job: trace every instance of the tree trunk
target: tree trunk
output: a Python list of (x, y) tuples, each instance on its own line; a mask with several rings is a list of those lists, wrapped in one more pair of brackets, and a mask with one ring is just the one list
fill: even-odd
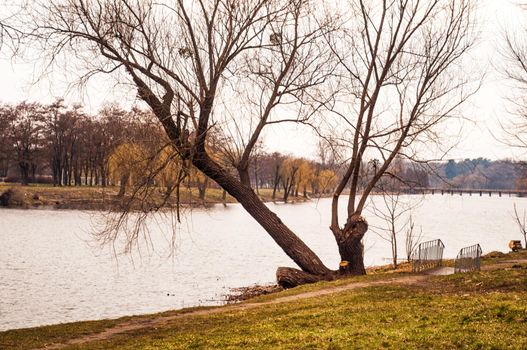
[(342, 230), (338, 230), (335, 234), (341, 259), (341, 272), (350, 275), (362, 275), (366, 274), (363, 258), (364, 250), (362, 239), (368, 228), (368, 224), (365, 218), (357, 215), (351, 217), (345, 226)]
[(31, 182), (35, 183), (36, 181), (36, 173), (37, 165), (33, 163), (31, 165)]
[(199, 196), (198, 195), (199, 200), (203, 201), (205, 200), (205, 196), (206, 192), (205, 188), (200, 184), (199, 186), (198, 184), (198, 188)]
[(28, 185), (29, 181), (29, 164), (26, 162), (20, 162), (19, 165), (20, 172), (21, 178), (21, 184), (24, 185)]
[(279, 186), (280, 180), (279, 167), (275, 167), (274, 181), (273, 186), (272, 200), (275, 201), (276, 197), (276, 193)]
[(64, 166), (62, 174), (62, 182), (64, 186), (67, 186), (68, 184), (67, 180), (68, 178), (68, 173), (67, 168), (68, 167)]
[(120, 179), (120, 186), (119, 191), (117, 195), (118, 198), (120, 198), (124, 197), (126, 189), (126, 187), (128, 183), (130, 175), (129, 173), (126, 173), (122, 175)]
[(226, 202), (227, 193), (224, 189), (222, 192), (222, 202), (225, 207), (227, 203)]
[(165, 192), (164, 196), (167, 200), (169, 198), (175, 186), (174, 185), (174, 184), (169, 182), (169, 183), (166, 184)]
[(101, 183), (102, 187), (106, 187), (107, 185), (107, 179), (106, 172), (104, 168), (105, 167), (101, 167)]
[(60, 162), (58, 158), (59, 157), (53, 156), (52, 161), (52, 167), (53, 185), (55, 186), (59, 186), (60, 180)]
[(193, 160), (193, 164), (206, 175), (217, 183), (239, 202), (244, 208), (269, 234), (274, 240), (293, 261), (304, 271), (310, 274), (321, 276), (331, 275), (331, 271), (327, 268), (313, 251), (281, 221), (279, 217), (266, 206), (259, 198), (250, 186), (245, 185), (230, 175), (205, 154), (200, 152)]
[(288, 203), (289, 193), (289, 189), (290, 191), (288, 184), (287, 186), (287, 182), (283, 187), (284, 187), (284, 191), (283, 198), (284, 203)]
[(198, 186), (199, 198), (202, 202), (203, 201), (205, 200), (206, 192), (208, 185), (208, 179), (206, 176), (202, 184), (198, 179)]
[(292, 288), (301, 285), (305, 284), (318, 282), (323, 280), (327, 281), (335, 279), (337, 275), (336, 273), (330, 273), (323, 275), (316, 275), (305, 272), (301, 270), (287, 267), (278, 267), (276, 274), (277, 281), (280, 286), (284, 288)]
[(391, 242), (392, 250), (392, 257), (394, 269), (397, 269), (397, 240), (396, 233), (394, 230), (394, 228), (392, 228), (392, 238)]
[(258, 181), (259, 181), (258, 173), (258, 169), (257, 158), (255, 158), (254, 161), (254, 172), (255, 186), (256, 192), (259, 196), (259, 185)]

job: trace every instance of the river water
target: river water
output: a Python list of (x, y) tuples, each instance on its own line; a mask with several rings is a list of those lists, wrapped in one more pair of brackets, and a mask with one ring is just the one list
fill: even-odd
[[(220, 205), (209, 209), (196, 209), (184, 216), (183, 223), (178, 226), (172, 250), (172, 218), (154, 217), (149, 223), (149, 242), (144, 242), (129, 255), (119, 255), (120, 246), (98, 246), (91, 234), (99, 219), (95, 212), (47, 210), (0, 210), (0, 330), (38, 326), (48, 324), (115, 317), (156, 312), (193, 306), (220, 304), (229, 288), (274, 282), (277, 266), (295, 266), (292, 262), (248, 214), (238, 205), (232, 204), (225, 207)], [(513, 217), (513, 203), (521, 214), (527, 207), (527, 199), (515, 197), (440, 195), (422, 197), (405, 195), (401, 199), (406, 202), (421, 202), (413, 212), (416, 230), (422, 229), (422, 241), (439, 238), (446, 244), (445, 257), (453, 258), (462, 247), (480, 242), (484, 253), (495, 250), (506, 251), (509, 239), (522, 239)], [(329, 230), (330, 199), (323, 199), (296, 204), (268, 204), (272, 209), (314, 250), (329, 267), (336, 268), (339, 261), (336, 245)], [(369, 230), (364, 240), (366, 266), (388, 264), (391, 252), (389, 243), (377, 234)], [(368, 218), (371, 227), (383, 225), (383, 221), (370, 214)], [(404, 235), (399, 238), (399, 254), (404, 257)], [(382, 208), (381, 198), (376, 198), (377, 207)]]

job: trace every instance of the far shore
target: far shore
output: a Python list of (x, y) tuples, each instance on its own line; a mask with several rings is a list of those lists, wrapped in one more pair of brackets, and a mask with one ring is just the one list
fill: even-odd
[[(119, 210), (123, 199), (118, 197), (119, 186), (55, 186), (48, 184), (38, 184), (22, 185), (15, 183), (0, 183), (0, 196), (11, 188), (15, 194), (8, 203), (2, 204), (0, 199), (0, 208), (35, 209), (56, 209), (79, 210)], [(180, 205), (186, 207), (208, 207), (219, 204), (227, 204), (238, 203), (235, 199), (227, 194), (224, 198), (222, 189), (214, 188), (207, 188), (204, 199), (199, 199), (198, 188), (181, 188)], [(264, 202), (283, 202), (283, 191), (277, 191), (274, 200), (272, 196), (273, 190), (268, 188), (258, 189), (257, 193)], [(314, 196), (292, 195), (288, 198), (288, 203), (298, 203), (331, 196), (327, 193)], [(165, 205), (166, 209), (176, 208), (175, 195)]]
[[(54, 186), (50, 184), (41, 184), (37, 183), (26, 185), (15, 183), (0, 182), (0, 208), (25, 209), (45, 209), (98, 211), (113, 210), (121, 210), (132, 190), (128, 189), (124, 199), (118, 196), (119, 186)], [(220, 204), (224, 205), (238, 203), (233, 197), (227, 194), (225, 196), (221, 188), (207, 188), (204, 199), (200, 199), (198, 187), (181, 187), (179, 205), (188, 208), (205, 208)], [(444, 190), (430, 188), (432, 189), (415, 189), (411, 192), (404, 194), (421, 195), (429, 194), (442, 195), (473, 195), (478, 196), (494, 194), (501, 197), (502, 193), (511, 195), (513, 193), (518, 196), (524, 196), (523, 190), (503, 190), (483, 189), (479, 190), (461, 189)], [(254, 189), (264, 203), (284, 203), (283, 196), (283, 189), (278, 188), (273, 199), (273, 188)], [(301, 191), (297, 194), (291, 194), (288, 198), (287, 204), (301, 203), (331, 197), (331, 192), (314, 194), (308, 193), (305, 197)], [(162, 207), (168, 210), (178, 207), (173, 193)], [(163, 190), (155, 188), (152, 192), (154, 202), (158, 203), (162, 201)], [(6, 204), (2, 197), (4, 192), (12, 190), (14, 194)], [(344, 191), (342, 195), (346, 196), (350, 192)], [(381, 195), (383, 194), (374, 192), (370, 195)], [(143, 200), (140, 197), (137, 203)]]

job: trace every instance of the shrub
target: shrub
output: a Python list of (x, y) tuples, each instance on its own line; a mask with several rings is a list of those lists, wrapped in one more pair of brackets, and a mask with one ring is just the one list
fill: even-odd
[(0, 205), (5, 207), (12, 206), (17, 206), (24, 205), (25, 201), (25, 197), (24, 193), (19, 190), (11, 188), (9, 188), (0, 195)]

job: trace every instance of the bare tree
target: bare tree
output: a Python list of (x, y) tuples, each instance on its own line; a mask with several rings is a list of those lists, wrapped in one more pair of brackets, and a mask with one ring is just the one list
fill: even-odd
[[(511, 146), (523, 148), (527, 147), (527, 45), (527, 26), (523, 25), (514, 31), (510, 30), (506, 32), (504, 40), (505, 44), (501, 52), (504, 59), (504, 64), (502, 70), (507, 78), (514, 84), (514, 89), (510, 90), (509, 102), (516, 108), (513, 112), (517, 115), (508, 123), (502, 123), (502, 128), (505, 133), (505, 138), (504, 143)], [(527, 4), (522, 4), (518, 6), (527, 14)]]
[(282, 172), (280, 176), (281, 181), (284, 192), (283, 195), (283, 199), (284, 203), (287, 203), (290, 195), (293, 193), (295, 182), (296, 184), (299, 168), (298, 161), (292, 158), (287, 158), (284, 162), (282, 168)]
[[(416, 195), (404, 198), (400, 189), (386, 187), (382, 187), (379, 194), (371, 200), (372, 213), (382, 221), (382, 225), (378, 227), (372, 227), (372, 231), (378, 234), (379, 237), (390, 243), (393, 267), (396, 269), (398, 265), (398, 239), (404, 232), (406, 235), (405, 239), (406, 255), (410, 255), (414, 248), (418, 238), (414, 236), (414, 224), (412, 214), (416, 208), (420, 205), (422, 198)], [(377, 198), (381, 203), (376, 203)], [(392, 183), (398, 180), (391, 180)]]
[(273, 189), (272, 196), (273, 202), (276, 198), (276, 193), (279, 188), (280, 180), (281, 182), (281, 177), (282, 169), (285, 158), (279, 154), (275, 152), (272, 156), (273, 156)]
[(20, 173), (20, 181), (22, 185), (27, 185), (35, 180), (35, 174), (43, 156), (42, 151), (44, 147), (45, 140), (44, 133), (44, 120), (45, 110), (42, 105), (35, 103), (28, 103), (24, 102), (17, 105), (8, 107), (4, 112), (12, 115), (10, 122), (4, 130), (4, 133), (7, 137), (12, 147), (13, 158), (19, 169)]
[(415, 223), (412, 216), (410, 214), (406, 228), (405, 237), (405, 249), (407, 262), (410, 263), (411, 261), (412, 255), (414, 251), (420, 243), (422, 238), (422, 227), (418, 233), (415, 230)]
[[(309, 1), (236, 1), (224, 0), (190, 3), (181, 0), (172, 5), (147, 1), (99, 1), (87, 3), (81, 0), (61, 1), (41, 2), (31, 8), (36, 27), (32, 33), (54, 58), (69, 47), (74, 47), (73, 53), (90, 65), (87, 75), (96, 73), (125, 72), (137, 89), (138, 96), (152, 109), (181, 158), (190, 160), (194, 166), (218, 184), (241, 203), (283, 249), (304, 271), (317, 276), (330, 276), (330, 271), (312, 251), (272, 212), (266, 207), (250, 187), (249, 164), (250, 155), (266, 125), (297, 119), (299, 112), (296, 108), (293, 117), (280, 118), (273, 113), (277, 105), (301, 103), (310, 100), (309, 92), (315, 93), (328, 74), (327, 56), (330, 50), (321, 44), (323, 35), (330, 29), (324, 17), (317, 18)], [(229, 103), (228, 97), (239, 92), (231, 88), (235, 85), (248, 88), (250, 83), (257, 87), (253, 92), (259, 94), (259, 109), (249, 115), (256, 123), (250, 132), (237, 167), (239, 178), (234, 176), (211, 157), (206, 147), (207, 138), (215, 118), (233, 115), (238, 106)]]
[(10, 107), (4, 105), (0, 105), (0, 128), (4, 131), (0, 135), (0, 176), (3, 177), (7, 176), (10, 164), (11, 159), (14, 152), (13, 147), (12, 136), (10, 132), (8, 132), (12, 126), (14, 122), (15, 117)]
[[(349, 274), (365, 274), (361, 240), (367, 229), (367, 222), (361, 215), (366, 199), (395, 156), (423, 135), (431, 135), (433, 126), (448, 116), (466, 98), (455, 94), (466, 82), (455, 75), (453, 69), (470, 45), (471, 22), (469, 2), (456, 0), (376, 2), (369, 7), (362, 1), (352, 1), (349, 10), (353, 15), (346, 30), (335, 37), (331, 35), (341, 22), (337, 16), (327, 17), (324, 8), (329, 2), (302, 0), (252, 0), (176, 1), (172, 4), (151, 1), (99, 0), (88, 2), (76, 0), (38, 2), (30, 7), (31, 35), (55, 61), (61, 54), (72, 55), (86, 64), (85, 78), (97, 73), (121, 75), (136, 88), (138, 97), (151, 108), (180, 158), (189, 162), (235, 198), (301, 269), (279, 268), (277, 272), (279, 283), (285, 286), (334, 278), (335, 274), (263, 203), (251, 187), (249, 166), (252, 153), (266, 126), (287, 122), (310, 123), (323, 107), (338, 111), (330, 78), (339, 77), (348, 94), (342, 96), (347, 104), (358, 106), (357, 113), (341, 114), (350, 129), (351, 160), (334, 196), (331, 229), (335, 235), (342, 260), (350, 261)], [(234, 176), (227, 168), (213, 158), (206, 146), (212, 128), (223, 130), (241, 144), (236, 168), (239, 176)], [(356, 204), (358, 178), (364, 158), (372, 146), (383, 157), (377, 175), (373, 177)], [(340, 228), (337, 211), (338, 199), (349, 182), (351, 191), (346, 224)], [(134, 241), (139, 236), (137, 231), (126, 239)], [(114, 229), (127, 221), (121, 216)], [(114, 239), (117, 229), (107, 238)], [(389, 110), (381, 102), (388, 101)]]
[(516, 204), (514, 204), (514, 218), (522, 235), (523, 235), (526, 249), (527, 249), (527, 230), (526, 219), (526, 215), (525, 210), (522, 217), (520, 219), (520, 217), (517, 210)]
[[(464, 78), (459, 68), (463, 56), (471, 46), (473, 39), (472, 5), (470, 1), (351, 1), (352, 16), (341, 40), (329, 43), (341, 64), (342, 83), (347, 87), (342, 97), (347, 105), (332, 109), (339, 119), (337, 126), (345, 131), (340, 139), (347, 152), (349, 160), (345, 166), (346, 170), (333, 196), (331, 228), (337, 242), (342, 260), (348, 262), (349, 274), (365, 274), (362, 239), (368, 228), (367, 221), (362, 215), (369, 196), (379, 181), (386, 173), (396, 157), (416, 158), (415, 149), (437, 141), (440, 135), (434, 133), (434, 127), (453, 116), (455, 109), (466, 100), (472, 91), (467, 91), (468, 79)], [(368, 157), (380, 159), (375, 174), (360, 188), (361, 172)], [(343, 225), (339, 217), (338, 202), (347, 187), (350, 193)]]

